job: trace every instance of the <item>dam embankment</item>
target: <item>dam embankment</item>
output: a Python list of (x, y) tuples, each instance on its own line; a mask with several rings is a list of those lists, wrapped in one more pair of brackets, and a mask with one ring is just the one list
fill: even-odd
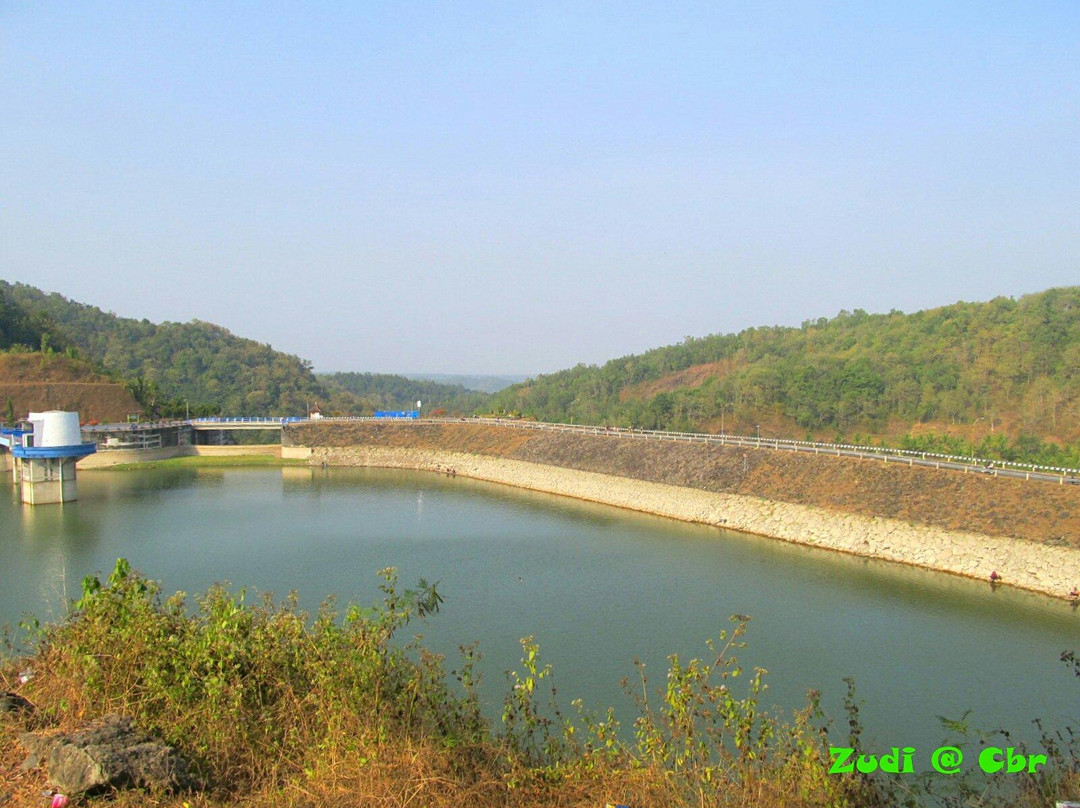
[(285, 428), (282, 440), (283, 457), (306, 457), (314, 464), (422, 469), (457, 474), (815, 546), (979, 578), (995, 571), (1010, 585), (1061, 597), (1080, 584), (1080, 488), (835, 457), (807, 455), (728, 446), (510, 428), (476, 423), (310, 422)]

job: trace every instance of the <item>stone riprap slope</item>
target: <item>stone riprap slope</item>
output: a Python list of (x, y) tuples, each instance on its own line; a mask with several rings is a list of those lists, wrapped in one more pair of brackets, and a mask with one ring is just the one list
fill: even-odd
[(539, 431), (470, 423), (452, 424), (336, 423), (291, 426), (282, 437), (285, 447), (311, 448), (311, 463), (417, 468), (455, 473), (818, 546), (977, 577), (996, 571), (1010, 584), (1064, 597), (1080, 580), (1080, 488), (852, 459), (711, 445)]

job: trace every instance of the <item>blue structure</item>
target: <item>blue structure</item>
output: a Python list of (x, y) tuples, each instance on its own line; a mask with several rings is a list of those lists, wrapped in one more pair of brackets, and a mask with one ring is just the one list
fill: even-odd
[(5, 447), (10, 451), (16, 446), (23, 446), (23, 440), (26, 430), (16, 427), (0, 427), (0, 446)]
[(417, 409), (412, 411), (374, 411), (374, 418), (395, 419), (419, 419), (419, 412)]
[(77, 499), (76, 461), (96, 451), (95, 443), (82, 443), (78, 414), (73, 412), (50, 411), (42, 413), (31, 413), (28, 419), (32, 425), (32, 430), (4, 430), (2, 438), (11, 448), (11, 453), (16, 462), (16, 477), (21, 484), (21, 501), (28, 504), (61, 503)]
[(16, 445), (22, 445), (24, 432), (21, 428), (5, 427), (0, 427), (0, 472), (5, 472), (9, 470), (9, 463), (12, 474), (12, 481), (18, 483), (18, 470), (17, 463), (12, 458), (12, 451)]

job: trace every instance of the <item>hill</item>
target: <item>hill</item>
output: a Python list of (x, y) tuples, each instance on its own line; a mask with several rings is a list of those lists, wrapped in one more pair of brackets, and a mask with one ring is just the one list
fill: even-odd
[(1058, 288), (1016, 299), (1002, 297), (983, 303), (961, 303), (916, 313), (869, 314), (859, 310), (806, 322), (800, 327), (766, 327), (684, 340), (679, 344), (616, 359), (601, 366), (580, 366), (514, 386), (494, 396), (495, 407), (542, 419), (651, 428), (735, 432), (888, 441), (931, 448), (977, 449), (990, 456), (1062, 457), (1061, 446), (1080, 456), (1080, 287)]
[(437, 409), (467, 413), (486, 406), (489, 396), (454, 384), (412, 380), (389, 374), (341, 373), (316, 376), (310, 362), (249, 339), (236, 336), (220, 326), (196, 320), (188, 323), (161, 323), (125, 318), (25, 284), (0, 282), (0, 351), (64, 350), (70, 358), (81, 355), (97, 365), (99, 370), (130, 380), (126, 383), (140, 404), (133, 410), (155, 415), (212, 414), (303, 414), (309, 405), (318, 403), (324, 414), (359, 415), (378, 409), (410, 409), (421, 399), (427, 412)]
[[(19, 328), (17, 342), (45, 332), (51, 339), (77, 347), (87, 358), (122, 376), (136, 379), (138, 397), (159, 408), (162, 403), (183, 407), (185, 399), (192, 407), (235, 414), (256, 413), (301, 414), (309, 402), (326, 399), (329, 395), (315, 377), (310, 363), (295, 356), (277, 351), (270, 346), (236, 336), (220, 326), (204, 322), (154, 324), (149, 321), (121, 317), (24, 284), (10, 284), (0, 280), (0, 322), (10, 323), (9, 329)], [(348, 401), (348, 405), (362, 406), (362, 402)]]
[(27, 353), (39, 349), (44, 350), (68, 347), (58, 335), (56, 325), (41, 311), (32, 312), (16, 304), (6, 292), (4, 282), (0, 280), (0, 351)]
[(141, 412), (142, 408), (127, 387), (114, 377), (100, 374), (88, 362), (53, 353), (2, 353), (0, 357), (0, 416), (5, 421), (11, 420), (11, 416), (24, 417), (28, 412), (56, 409), (78, 412), (83, 421), (117, 422), (126, 419), (128, 414)]
[(489, 393), (496, 393), (512, 385), (526, 381), (530, 377), (525, 375), (481, 375), (459, 374), (417, 374), (409, 373), (401, 375), (411, 379), (437, 382), (441, 384), (462, 386), (468, 390)]
[(342, 391), (365, 401), (374, 409), (398, 410), (414, 410), (417, 401), (421, 401), (424, 413), (428, 414), (440, 410), (456, 414), (470, 414), (487, 406), (491, 396), (484, 393), (468, 389), (460, 384), (448, 384), (427, 380), (418, 380), (392, 374), (350, 373), (319, 374), (318, 378), (331, 392)]

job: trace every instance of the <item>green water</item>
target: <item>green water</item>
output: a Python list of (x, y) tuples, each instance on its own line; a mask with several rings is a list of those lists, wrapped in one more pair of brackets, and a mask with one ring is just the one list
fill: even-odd
[(802, 706), (807, 688), (822, 690), (825, 706), (841, 720), (842, 677), (855, 676), (870, 737), (879, 745), (934, 746), (944, 735), (934, 715), (958, 717), (969, 707), (979, 728), (1006, 726), (1034, 739), (1029, 720), (1040, 716), (1053, 725), (1080, 724), (1080, 683), (1058, 659), (1063, 650), (1080, 648), (1080, 616), (1066, 604), (956, 578), (459, 478), (386, 470), (289, 468), (283, 469), (184, 469), (79, 473), (80, 501), (62, 506), (22, 507), (11, 485), (0, 482), (0, 623), (16, 624), (26, 611), (46, 619), (60, 616), (87, 573), (107, 573), (120, 555), (162, 583), (166, 591), (200, 592), (218, 580), (282, 595), (294, 589), (309, 610), (331, 593), (343, 601), (377, 601), (378, 569), (398, 566), (403, 583), (438, 579), (446, 600), (443, 612), (418, 627), (429, 645), (452, 656), (458, 645), (476, 640), (485, 656), (484, 694), (493, 713), (504, 689), (503, 671), (517, 664), (520, 636), (534, 634), (554, 672), (563, 705), (579, 695), (592, 705), (613, 704), (627, 717), (632, 709), (618, 681), (634, 674), (633, 659), (642, 658), (655, 686), (662, 685), (667, 654), (706, 656), (706, 644), (737, 612), (753, 616), (744, 662), (768, 669), (768, 701), (786, 710)]

